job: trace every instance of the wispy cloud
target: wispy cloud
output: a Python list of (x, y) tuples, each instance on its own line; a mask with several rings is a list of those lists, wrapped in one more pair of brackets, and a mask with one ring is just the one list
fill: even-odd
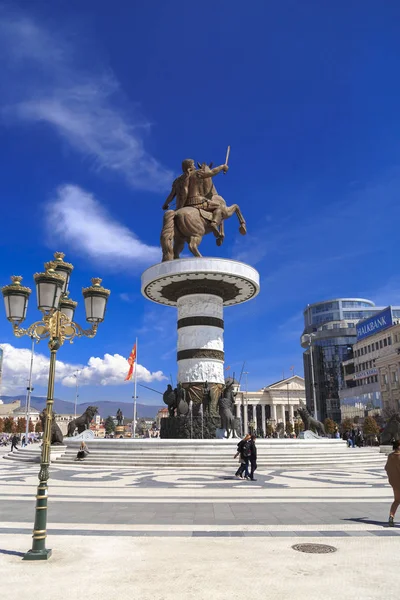
[(129, 303), (133, 302), (133, 295), (128, 293), (127, 293), (124, 292), (119, 294), (119, 298), (124, 302)]
[(80, 154), (91, 157), (96, 170), (106, 169), (122, 176), (131, 187), (157, 191), (167, 187), (173, 175), (144, 149), (143, 139), (150, 124), (131, 107), (127, 111), (121, 107), (124, 100), (119, 83), (112, 72), (102, 66), (95, 68), (84, 67), (82, 61), (85, 51), (80, 52), (80, 47), (68, 41), (63, 33), (48, 30), (31, 19), (0, 14), (0, 66), (3, 80), (8, 79), (7, 96), (3, 95), (3, 117), (14, 117), (26, 121), (46, 123), (51, 127)]
[(400, 306), (400, 276), (395, 275), (392, 277), (378, 289), (372, 289), (367, 293), (367, 297), (372, 299), (376, 304), (378, 306), (382, 306), (386, 307), (390, 304)]
[[(400, 217), (400, 205), (398, 201), (398, 191), (400, 187), (400, 170), (395, 168), (382, 176), (380, 182), (361, 184), (356, 191), (349, 186), (337, 200), (319, 204), (312, 210), (293, 209), (291, 214), (265, 224), (248, 237), (240, 239), (233, 250), (235, 258), (258, 266), (262, 273), (262, 289), (273, 289), (273, 293), (265, 297), (265, 307), (293, 298), (293, 290), (302, 303), (305, 296), (311, 301), (328, 298), (332, 295), (360, 295), (362, 288), (359, 276), (361, 270), (356, 271), (350, 290), (348, 280), (342, 276), (365, 264), (369, 257), (387, 254), (390, 262), (390, 249), (397, 237), (396, 225)], [(313, 189), (313, 193), (324, 197), (324, 190)], [(378, 219), (384, 219), (385, 227), (378, 226)]]
[[(73, 372), (79, 371), (79, 385), (123, 385), (129, 367), (126, 358), (118, 354), (106, 354), (102, 357), (90, 357), (86, 365), (73, 364), (57, 361), (56, 370), (56, 381), (67, 387), (74, 387), (76, 382)], [(28, 375), (28, 366), (30, 362), (30, 350), (26, 349), (16, 348), (6, 343), (1, 345), (4, 353), (2, 390), (3, 394), (16, 392), (26, 388)], [(35, 353), (33, 367), (33, 384), (46, 386), (48, 377), (49, 361), (48, 357), (40, 353)], [(144, 382), (161, 381), (167, 379), (161, 371), (151, 372), (142, 365), (138, 364), (138, 380)]]
[(76, 185), (64, 185), (59, 187), (55, 196), (47, 206), (46, 213), (46, 222), (49, 236), (65, 243), (72, 248), (85, 254), (89, 257), (104, 264), (111, 263), (115, 266), (123, 267), (127, 265), (131, 268), (134, 261), (140, 266), (160, 260), (160, 251), (157, 247), (149, 246), (140, 241), (127, 227), (114, 220), (105, 210), (94, 196)]

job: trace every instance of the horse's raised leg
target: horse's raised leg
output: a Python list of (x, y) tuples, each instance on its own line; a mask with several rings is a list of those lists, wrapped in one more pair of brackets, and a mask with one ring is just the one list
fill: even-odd
[(181, 253), (184, 249), (185, 241), (180, 235), (175, 232), (174, 242), (173, 251), (173, 255), (174, 259), (178, 259), (179, 258)]
[(235, 211), (238, 218), (240, 224), (239, 231), (242, 235), (245, 235), (247, 233), (246, 224), (245, 220), (244, 219), (239, 206), (237, 205), (236, 204), (236, 209)]
[(202, 240), (202, 236), (192, 236), (189, 241), (189, 244), (188, 242), (190, 252), (196, 257), (202, 257), (202, 256), (198, 249), (198, 245), (200, 244)]
[(216, 241), (217, 246), (221, 246), (223, 242), (225, 236), (224, 229), (224, 221), (222, 220), (220, 225), (219, 232), (219, 236)]

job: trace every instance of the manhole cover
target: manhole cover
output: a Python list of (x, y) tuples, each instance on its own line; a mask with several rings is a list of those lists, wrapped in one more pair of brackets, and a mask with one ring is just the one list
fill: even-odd
[(297, 544), (292, 546), (294, 550), (306, 553), (314, 553), (319, 554), (330, 553), (334, 552), (338, 549), (330, 545), (320, 544), (305, 543), (301, 544)]

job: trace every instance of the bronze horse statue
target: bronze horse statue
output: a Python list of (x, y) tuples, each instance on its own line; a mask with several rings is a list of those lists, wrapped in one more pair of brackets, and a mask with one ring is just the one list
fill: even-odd
[[(204, 204), (198, 206), (184, 206), (175, 211), (169, 210), (165, 212), (161, 240), (161, 245), (163, 253), (163, 262), (179, 258), (186, 242), (191, 253), (196, 257), (202, 256), (198, 248), (204, 236), (213, 232), (217, 238), (216, 242), (218, 246), (222, 245), (225, 236), (224, 231), (224, 220), (230, 218), (233, 214), (237, 215), (240, 224), (239, 231), (243, 236), (247, 233), (246, 224), (238, 204), (227, 206), (225, 200), (218, 193), (211, 177), (199, 180), (199, 190), (204, 200)], [(211, 172), (212, 164), (198, 163), (199, 169), (207, 173)], [(217, 233), (213, 225), (216, 219), (220, 225)], [(207, 209), (208, 201), (214, 207)]]

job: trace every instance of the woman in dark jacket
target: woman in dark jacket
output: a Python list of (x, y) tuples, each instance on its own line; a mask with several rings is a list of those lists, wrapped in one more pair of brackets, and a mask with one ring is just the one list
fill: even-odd
[(237, 477), (243, 478), (243, 472), (246, 479), (249, 479), (248, 467), (250, 456), (250, 441), (251, 437), (248, 433), (239, 443), (237, 447), (237, 452), (234, 457), (235, 459), (240, 455), (240, 465), (235, 475)]

